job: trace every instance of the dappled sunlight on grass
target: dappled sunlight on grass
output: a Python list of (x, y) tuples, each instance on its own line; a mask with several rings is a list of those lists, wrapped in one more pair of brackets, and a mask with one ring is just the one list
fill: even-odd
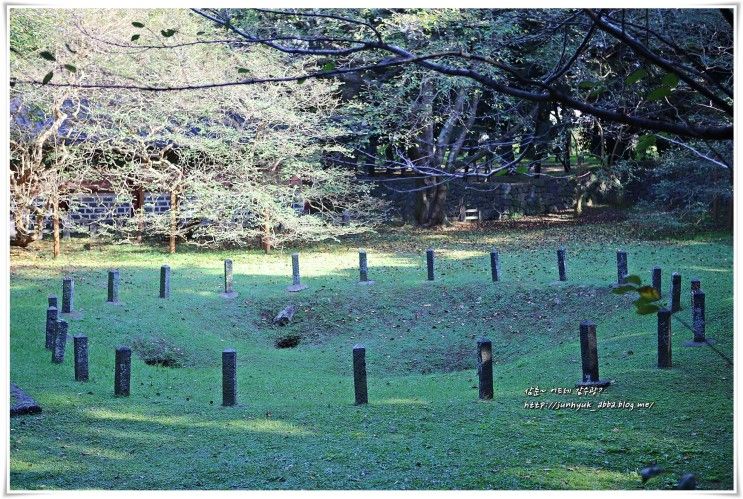
[(638, 488), (640, 481), (636, 472), (623, 473), (596, 467), (566, 464), (557, 468), (535, 466), (531, 468), (510, 468), (506, 473), (512, 474), (529, 481), (529, 486), (539, 484), (540, 488), (571, 489), (631, 489)]
[(690, 266), (689, 269), (692, 270), (705, 272), (728, 273), (732, 273), (733, 271), (732, 267), (730, 268), (718, 268), (700, 267)]
[(48, 474), (73, 473), (83, 468), (81, 465), (70, 460), (56, 459), (50, 459), (47, 455), (42, 459), (38, 459), (31, 460), (15, 457), (13, 459), (13, 468), (12, 473), (21, 473), (27, 471), (39, 474), (39, 473)]
[(388, 398), (374, 401), (372, 405), (427, 405), (430, 403), (422, 399), (409, 398)]
[[(283, 435), (304, 436), (313, 435), (311, 431), (283, 421), (274, 419), (234, 419), (226, 420), (219, 418), (212, 420), (197, 420), (192, 417), (184, 416), (149, 415), (126, 412), (118, 412), (101, 408), (92, 408), (85, 411), (86, 415), (91, 418), (101, 420), (112, 420), (128, 422), (144, 422), (170, 426), (193, 428), (232, 428), (246, 430), (259, 433), (271, 433)], [(234, 410), (227, 408), (223, 410)]]

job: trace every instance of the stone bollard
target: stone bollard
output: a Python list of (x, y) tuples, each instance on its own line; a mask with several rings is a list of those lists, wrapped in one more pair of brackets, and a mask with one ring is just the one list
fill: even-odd
[(617, 284), (621, 285), (625, 284), (625, 279), (628, 274), (628, 262), (627, 255), (626, 251), (622, 250), (618, 250), (616, 255), (617, 263)]
[(426, 249), (427, 271), (427, 281), (434, 281), (434, 250), (431, 248)]
[(107, 303), (119, 303), (119, 296), (120, 274), (119, 270), (108, 270), (108, 288)]
[(53, 350), (54, 348), (57, 322), (59, 318), (58, 312), (57, 308), (53, 306), (49, 306), (47, 310), (46, 323), (46, 328), (45, 332), (46, 336), (45, 348), (49, 350)]
[(299, 265), (299, 253), (292, 253), (292, 285), (286, 288), (290, 292), (298, 292), (307, 288), (307, 286), (301, 284), (301, 279)]
[(661, 275), (662, 271), (660, 267), (653, 267), (652, 272), (651, 270), (652, 276), (652, 287), (657, 290), (658, 294), (660, 295), (662, 294), (661, 279)]
[(231, 298), (236, 297), (238, 293), (234, 291), (234, 287), (233, 285), (234, 281), (233, 276), (233, 261), (230, 259), (224, 259), (224, 291), (221, 296), (225, 298)]
[(63, 280), (62, 310), (62, 314), (69, 314), (73, 312), (74, 308), (74, 279), (71, 277), (64, 277)]
[(53, 307), (58, 308), (58, 299), (56, 295), (49, 295), (48, 298), (48, 307)]
[(484, 400), (491, 400), (494, 394), (493, 385), (492, 350), (492, 344), (490, 340), (484, 338), (477, 341), (478, 359), (477, 368), (479, 380), (479, 399)]
[(565, 262), (566, 250), (564, 247), (560, 247), (557, 251), (558, 264), (559, 280), (562, 281), (566, 281), (566, 266)]
[(131, 349), (125, 346), (121, 346), (116, 349), (115, 358), (115, 369), (114, 392), (115, 396), (130, 396), (131, 366)]
[(65, 350), (68, 331), (68, 323), (64, 320), (59, 320), (56, 325), (55, 329), (54, 346), (52, 354), (52, 363), (62, 363), (64, 359)]
[(576, 384), (576, 387), (589, 387), (594, 386), (605, 387), (609, 385), (610, 381), (601, 380), (599, 376), (599, 369), (597, 348), (596, 327), (595, 323), (591, 321), (582, 321), (580, 324), (580, 342), (581, 348), (582, 370), (583, 375), (582, 381)]
[(88, 340), (87, 336), (81, 335), (77, 335), (73, 337), (74, 343), (74, 361), (75, 381), (88, 381)]
[(364, 285), (369, 285), (375, 282), (368, 279), (368, 272), (367, 253), (365, 249), (359, 249), (359, 273), (360, 277), (359, 280), (359, 284)]
[(694, 347), (717, 343), (715, 340), (706, 337), (705, 298), (705, 294), (701, 289), (693, 291), (692, 322), (693, 339), (684, 343), (684, 346)]
[(681, 310), (680, 302), (681, 290), (681, 275), (675, 271), (672, 275), (671, 303), (671, 313)]
[(701, 290), (701, 281), (697, 278), (693, 278), (690, 283), (691, 291), (691, 305), (693, 309), (693, 300), (694, 292), (700, 290)]
[(170, 288), (171, 270), (168, 265), (162, 265), (160, 273), (160, 290), (159, 297), (165, 299), (169, 298), (170, 294)]
[(237, 380), (236, 375), (236, 350), (232, 349), (225, 349), (222, 353), (222, 382), (223, 406), (232, 406), (236, 405), (236, 384)]
[(658, 368), (672, 368), (672, 341), (671, 318), (671, 311), (664, 307), (657, 312), (658, 355)]
[(490, 253), (490, 257), (491, 273), (492, 281), (495, 282), (499, 281), (500, 268), (499, 259), (499, 254), (497, 249), (493, 247), (493, 249)]
[(362, 344), (358, 344), (353, 347), (353, 369), (354, 377), (355, 405), (368, 404), (367, 377), (365, 359), (365, 348)]

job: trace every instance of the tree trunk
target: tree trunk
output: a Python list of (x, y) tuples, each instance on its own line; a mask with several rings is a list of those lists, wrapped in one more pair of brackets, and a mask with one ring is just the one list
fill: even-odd
[(11, 240), (11, 245), (24, 248), (31, 244), (36, 239), (34, 234), (30, 231), (24, 215), (29, 212), (18, 208), (14, 213), (14, 218), (16, 234), (14, 239)]
[(141, 243), (143, 235), (143, 229), (144, 229), (141, 215), (144, 213), (144, 190), (142, 187), (138, 187), (135, 193), (134, 205), (134, 209), (138, 211), (139, 216), (139, 220), (137, 223), (137, 231), (135, 239), (137, 243)]
[(268, 210), (264, 210), (264, 220), (263, 229), (262, 244), (265, 254), (269, 253), (271, 249), (271, 244), (270, 223), (269, 219)]
[(53, 231), (53, 257), (56, 258), (60, 255), (60, 223), (59, 204), (58, 199), (55, 198), (52, 207), (53, 211), (52, 215)]
[(428, 188), (418, 191), (417, 195), (415, 215), (417, 224), (423, 227), (431, 227), (443, 224), (447, 221), (446, 212), (446, 202), (448, 187), (448, 183), (441, 183), (441, 177), (427, 177), (418, 181), (419, 187), (428, 186)]
[(564, 165), (563, 163), (565, 173), (570, 173), (571, 169), (571, 143), (572, 133), (569, 129), (565, 135), (564, 154)]
[(39, 240), (43, 240), (44, 218), (42, 213), (37, 213), (35, 217), (35, 239)]
[(173, 254), (176, 252), (177, 224), (177, 205), (178, 197), (176, 191), (170, 191), (170, 226), (169, 249), (169, 253)]

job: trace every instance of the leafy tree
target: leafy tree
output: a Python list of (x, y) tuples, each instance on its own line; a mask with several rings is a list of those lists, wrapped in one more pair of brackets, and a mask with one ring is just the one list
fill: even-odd
[[(75, 12), (71, 23), (78, 31), (65, 37), (65, 43), (75, 47), (77, 71), (84, 92), (82, 117), (74, 124), (85, 139), (75, 145), (92, 170), (88, 181), (115, 191), (119, 203), (131, 203), (135, 208), (132, 217), (104, 230), (119, 236), (166, 235), (172, 253), (178, 240), (187, 237), (200, 244), (250, 244), (258, 238), (265, 249), (289, 241), (315, 241), (371, 230), (384, 214), (383, 203), (369, 195), (370, 185), (355, 185), (352, 172), (323, 164), (325, 153), (344, 150), (334, 142), (344, 129), (336, 124), (337, 84), (320, 80), (263, 87), (218, 86), (196, 94), (154, 93), (135, 89), (119, 92), (98, 88), (96, 82), (111, 78), (120, 82), (153, 79), (170, 86), (189, 81), (237, 80), (245, 76), (269, 79), (294, 68), (292, 61), (281, 61), (274, 52), (260, 47), (234, 48), (221, 43), (177, 43), (180, 38), (216, 37), (216, 30), (188, 11), (100, 11)], [(165, 212), (148, 210), (142, 198), (144, 192), (168, 192), (172, 209)]]

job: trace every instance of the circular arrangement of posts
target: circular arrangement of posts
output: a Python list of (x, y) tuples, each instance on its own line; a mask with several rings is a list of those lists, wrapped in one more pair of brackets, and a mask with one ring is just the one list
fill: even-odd
[[(657, 368), (672, 369), (672, 314), (681, 310), (681, 274), (674, 272), (671, 279), (670, 308), (662, 307), (657, 311)], [(575, 387), (607, 387), (613, 382), (600, 378), (596, 330), (595, 322), (585, 320), (580, 323), (579, 333), (582, 369), (582, 378)], [(69, 328), (68, 322), (61, 319), (56, 295), (49, 295), (45, 328), (45, 348), (52, 351), (52, 363), (63, 363)], [(715, 340), (705, 336), (705, 295), (699, 279), (691, 279), (692, 306), (691, 310), (693, 339), (685, 342), (684, 346), (695, 347), (714, 344)], [(490, 400), (494, 399), (492, 342), (485, 337), (477, 340), (478, 399)], [(222, 405), (228, 407), (237, 405), (237, 376), (236, 349), (225, 349), (222, 353)], [(352, 364), (355, 405), (369, 404), (368, 394), (365, 345), (358, 344), (353, 347)], [(115, 351), (114, 396), (125, 397), (130, 395), (131, 373), (131, 347), (121, 345)], [(89, 381), (88, 339), (86, 335), (78, 334), (73, 337), (74, 347), (74, 373), (76, 382)], [(74, 279), (68, 276), (63, 279), (62, 294), (62, 312), (68, 314), (74, 313)], [(120, 274), (119, 270), (108, 270), (107, 303), (119, 303)], [(224, 259), (224, 291), (221, 296), (232, 297), (238, 295), (234, 288), (233, 260)], [(626, 251), (617, 250), (617, 285), (625, 285), (629, 276)], [(295, 292), (308, 288), (300, 282), (299, 253), (292, 253), (292, 285), (286, 289)], [(359, 284), (372, 284), (368, 277), (369, 272), (367, 251), (359, 248)], [(170, 298), (170, 266), (162, 265), (160, 272), (160, 298)], [(494, 248), (490, 251), (490, 274), (493, 282), (499, 282), (501, 274), (498, 249)], [(559, 280), (566, 281), (566, 248), (560, 247), (557, 251)], [(433, 248), (427, 248), (426, 253), (427, 281), (434, 281), (435, 254)], [(652, 287), (661, 292), (661, 267), (651, 269)]]

